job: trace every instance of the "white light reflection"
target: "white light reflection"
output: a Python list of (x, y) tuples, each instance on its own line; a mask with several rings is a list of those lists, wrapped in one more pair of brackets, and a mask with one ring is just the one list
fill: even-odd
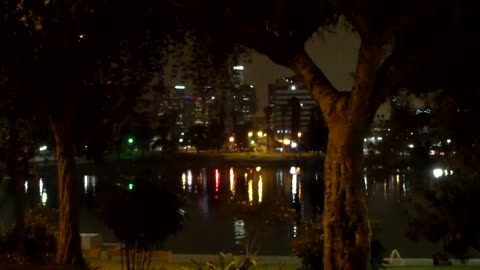
[(260, 203), (262, 202), (263, 190), (263, 182), (261, 174), (259, 177), (258, 186), (258, 202)]
[(368, 176), (364, 175), (364, 182), (365, 188), (365, 192), (368, 196), (368, 186), (367, 177)]
[(88, 183), (88, 176), (86, 175), (84, 175), (84, 193), (87, 193)]
[(297, 193), (297, 182), (298, 184), (297, 175), (295, 174), (293, 175), (292, 176), (292, 199), (293, 203), (295, 200), (295, 196)]
[(39, 181), (39, 190), (40, 196), (42, 196), (43, 190), (43, 185), (44, 187), (42, 178), (40, 178)]
[(238, 245), (242, 243), (242, 241), (246, 236), (245, 228), (245, 224), (243, 220), (239, 219), (234, 219), (233, 227), (234, 226), (235, 244), (237, 244)]
[(188, 191), (191, 191), (192, 183), (192, 172), (193, 171), (189, 170), (187, 172), (187, 185)]
[(90, 188), (91, 191), (94, 196), (95, 194), (96, 176), (92, 175), (84, 175), (84, 192), (86, 195)]
[(46, 204), (48, 199), (48, 196), (46, 190), (43, 190), (41, 197), (42, 203), (45, 207)]
[(230, 186), (230, 190), (234, 196), (235, 193), (234, 178), (235, 177), (233, 168), (230, 168), (229, 173)]

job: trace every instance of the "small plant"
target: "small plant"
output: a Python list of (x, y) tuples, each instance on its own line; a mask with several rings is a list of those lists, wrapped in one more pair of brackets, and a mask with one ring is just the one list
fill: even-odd
[(203, 264), (201, 264), (192, 259), (192, 263), (193, 263), (196, 270), (243, 270), (256, 269), (257, 265), (256, 261), (250, 256), (246, 257), (243, 261), (237, 261), (235, 257), (232, 261), (228, 261), (224, 253), (220, 252), (219, 255), (219, 261), (218, 265), (208, 261)]

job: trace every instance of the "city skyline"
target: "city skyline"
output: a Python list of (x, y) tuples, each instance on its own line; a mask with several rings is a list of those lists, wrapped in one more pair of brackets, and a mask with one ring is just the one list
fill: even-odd
[[(342, 26), (338, 26), (333, 33), (324, 33), (313, 36), (306, 44), (306, 49), (313, 61), (320, 67), (327, 77), (336, 88), (342, 90), (350, 90), (353, 80), (352, 74), (355, 70), (357, 59), (357, 55), (360, 42), (356, 34), (343, 28)], [(263, 109), (268, 103), (268, 85), (284, 77), (290, 77), (295, 75), (291, 70), (272, 61), (267, 56), (251, 50), (251, 62), (242, 62), (238, 64), (244, 66), (244, 83), (250, 84), (254, 85), (257, 90), (257, 112), (262, 113)], [(171, 71), (167, 69), (165, 85), (186, 84), (187, 91), (192, 89), (191, 83), (183, 81), (178, 77), (171, 77)]]

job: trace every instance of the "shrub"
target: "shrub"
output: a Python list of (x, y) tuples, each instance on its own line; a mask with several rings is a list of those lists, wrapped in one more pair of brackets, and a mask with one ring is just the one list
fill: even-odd
[[(311, 222), (310, 220), (306, 222), (302, 222), (300, 228), (298, 237), (293, 242), (293, 253), (301, 259), (303, 269), (310, 269), (319, 270), (323, 269), (323, 233), (321, 224)], [(385, 268), (386, 261), (384, 259), (385, 253), (385, 249), (379, 240), (372, 238), (371, 243), (371, 270), (377, 270), (381, 268)]]
[(44, 264), (52, 262), (56, 249), (55, 248), (55, 225), (56, 210), (50, 209), (42, 206), (38, 206), (26, 212), (25, 222), (24, 257), (17, 256), (11, 248), (15, 245), (11, 244), (15, 241), (13, 233), (13, 228), (0, 227), (0, 261), (15, 264), (28, 262), (29, 263)]
[(181, 228), (184, 218), (181, 209), (183, 206), (183, 200), (175, 193), (167, 189), (165, 185), (161, 185), (144, 178), (143, 181), (138, 181), (131, 186), (119, 185), (114, 185), (107, 194), (103, 195), (101, 214), (105, 224), (111, 229), (116, 237), (121, 240), (124, 248), (125, 262), (128, 270), (132, 265), (137, 269), (149, 268), (151, 251), (155, 246), (160, 244), (169, 236), (178, 232)]

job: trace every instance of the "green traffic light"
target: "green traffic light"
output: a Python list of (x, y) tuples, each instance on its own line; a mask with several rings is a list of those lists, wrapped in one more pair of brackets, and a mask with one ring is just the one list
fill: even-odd
[(128, 137), (128, 142), (129, 144), (133, 144), (134, 140), (134, 139), (130, 137), (129, 139)]
[(128, 189), (131, 190), (133, 189), (133, 183), (129, 183), (128, 185)]

